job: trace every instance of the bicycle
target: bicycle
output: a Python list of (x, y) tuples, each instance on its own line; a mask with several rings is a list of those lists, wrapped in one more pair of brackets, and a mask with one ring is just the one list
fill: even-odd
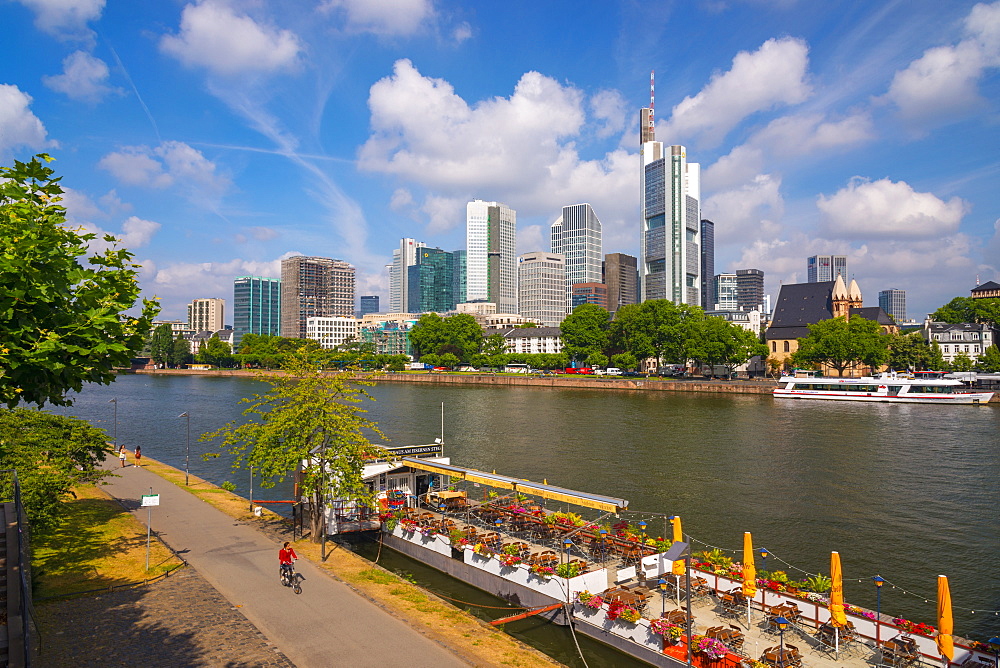
[(302, 589), (300, 583), (300, 578), (299, 574), (295, 572), (293, 564), (282, 564), (280, 567), (280, 583), (284, 586), (293, 588), (294, 594), (302, 594)]

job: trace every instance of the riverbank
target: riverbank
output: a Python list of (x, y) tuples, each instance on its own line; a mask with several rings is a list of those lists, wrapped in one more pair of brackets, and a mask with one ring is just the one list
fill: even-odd
[[(539, 376), (523, 374), (395, 372), (378, 374), (378, 383), (416, 383), (453, 386), (468, 385), (499, 387), (523, 386), (562, 389), (585, 389), (610, 391), (653, 391), (737, 394), (770, 394), (776, 385), (772, 380), (748, 381), (674, 380), (655, 378), (614, 378), (565, 375)], [(192, 369), (137, 370), (136, 374), (164, 376), (207, 376), (255, 378), (262, 372), (254, 370), (230, 369), (197, 370)], [(279, 375), (281, 371), (264, 371), (265, 375)]]
[[(452, 653), (477, 666), (514, 666), (548, 668), (562, 665), (547, 656), (420, 587), (332, 542), (327, 543), (327, 559), (321, 559), (320, 546), (307, 540), (297, 540), (294, 544), (298, 556), (358, 595), (358, 602), (366, 605), (370, 602)], [(286, 519), (265, 509), (260, 517), (250, 512), (248, 500), (211, 484), (191, 474), (189, 485), (185, 485), (184, 471), (144, 457), (144, 470), (155, 474), (178, 489), (190, 493), (244, 525), (250, 526), (274, 541), (276, 546), (285, 540), (292, 540), (291, 529)], [(318, 583), (312, 577), (306, 586), (308, 593), (317, 594)], [(367, 642), (379, 643), (384, 641), (372, 636)]]

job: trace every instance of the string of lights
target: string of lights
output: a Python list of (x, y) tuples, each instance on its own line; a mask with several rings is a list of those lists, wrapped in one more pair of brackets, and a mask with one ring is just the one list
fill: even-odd
[[(936, 595), (930, 597), (907, 589), (885, 578), (884, 584), (889, 586), (893, 589), (921, 600), (925, 603), (930, 603), (936, 599)], [(808, 571), (791, 564), (768, 550), (767, 555), (768, 560), (774, 559), (789, 569), (808, 576), (817, 576), (822, 574)], [(690, 536), (690, 541), (714, 550), (739, 556), (742, 555), (742, 549), (738, 550), (716, 546)], [(978, 608), (966, 608), (953, 605), (953, 612), (966, 612), (970, 614), (992, 614), (1000, 617), (1000, 610), (993, 610)], [(866, 578), (857, 578), (858, 583), (871, 582), (874, 576)]]

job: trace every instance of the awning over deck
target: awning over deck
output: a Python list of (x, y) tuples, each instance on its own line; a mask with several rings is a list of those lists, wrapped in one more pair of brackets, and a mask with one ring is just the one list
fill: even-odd
[(412, 457), (403, 457), (400, 461), (411, 467), (463, 480), (480, 483), (488, 486), (510, 490), (576, 505), (614, 513), (624, 510), (628, 504), (628, 500), (572, 490), (540, 483), (517, 479), (512, 477), (456, 466), (440, 464)]

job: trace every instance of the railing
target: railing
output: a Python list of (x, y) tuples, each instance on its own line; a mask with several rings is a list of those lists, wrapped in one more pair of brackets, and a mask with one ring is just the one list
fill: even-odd
[[(29, 525), (23, 509), (19, 482), (16, 469), (0, 470), (0, 502), (14, 504), (16, 520), (17, 552), (15, 569), (7, 568), (7, 573), (16, 572), (19, 580), (17, 590), (19, 594), (18, 609), (21, 623), (20, 640), (16, 649), (23, 657), (23, 666), (31, 666), (31, 627), (35, 617), (31, 598), (30, 555), (30, 536)], [(8, 591), (13, 591), (12, 583), (7, 582)], [(9, 634), (10, 639), (14, 640), (15, 634)], [(14, 645), (9, 648), (13, 654)], [(11, 665), (16, 665), (12, 659)]]

